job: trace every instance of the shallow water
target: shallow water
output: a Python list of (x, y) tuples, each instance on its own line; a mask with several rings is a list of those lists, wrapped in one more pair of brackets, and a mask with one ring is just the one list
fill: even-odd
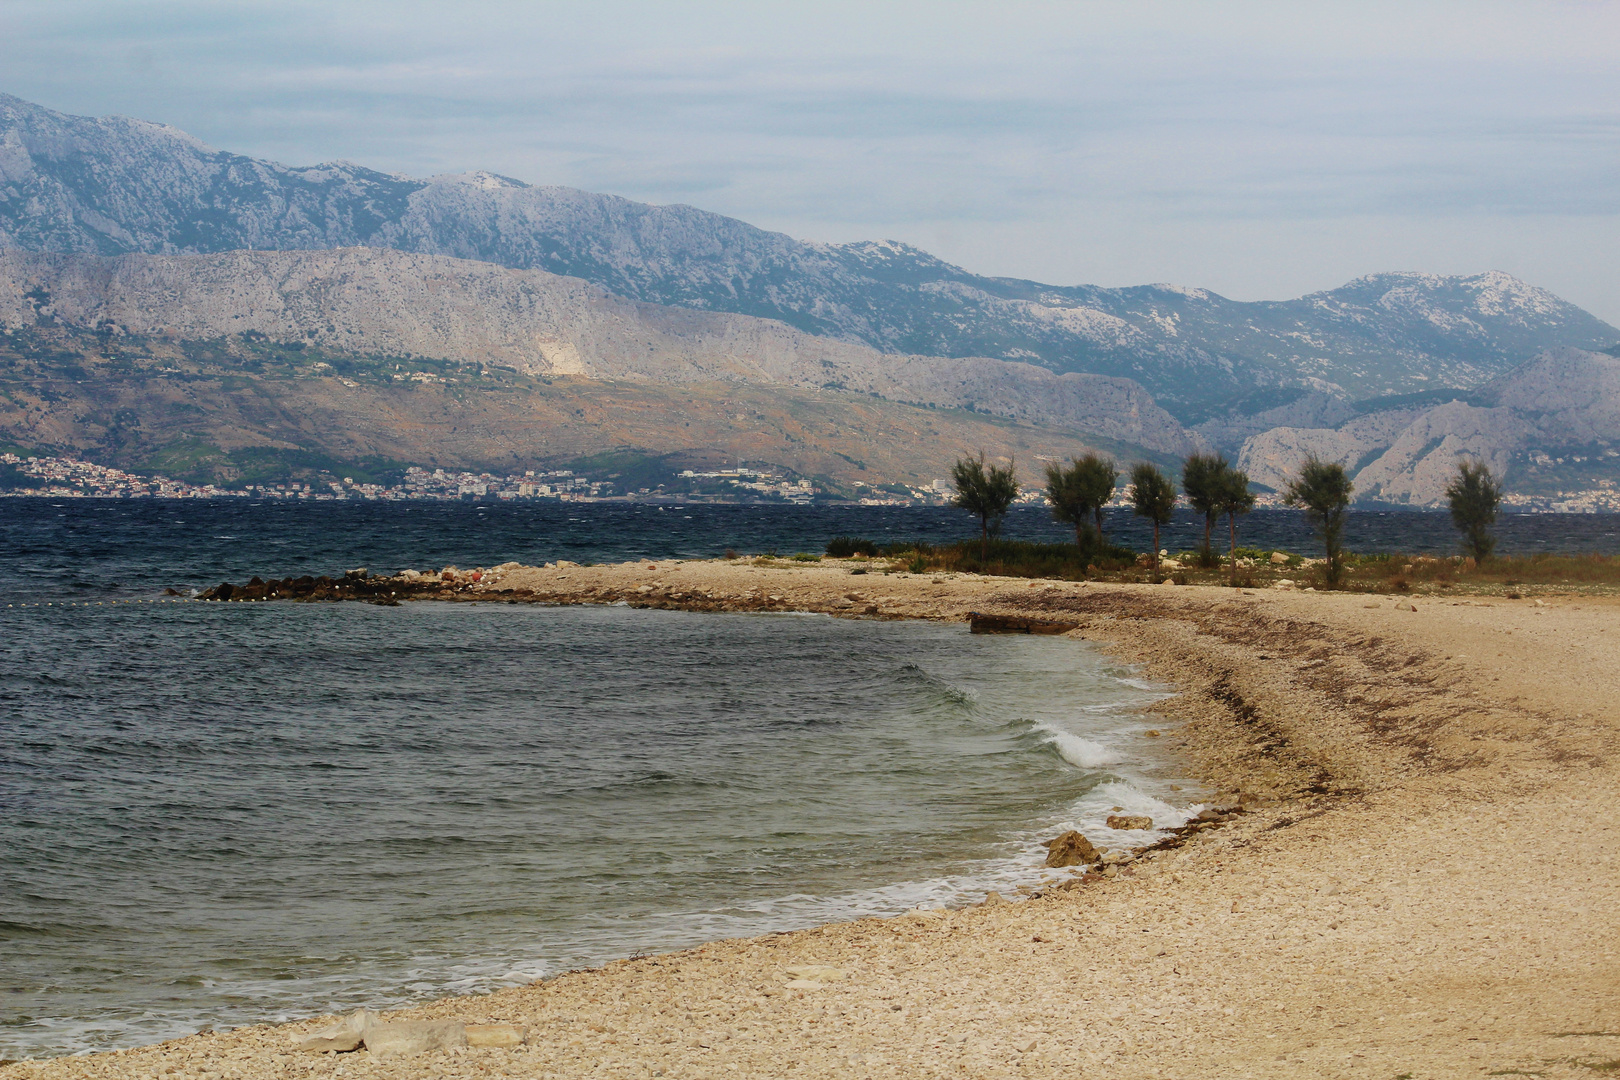
[(1174, 820), (1171, 763), (1154, 759), (1135, 708), (1159, 695), (1078, 642), (1034, 637), (971, 637), (962, 626), (643, 610), (413, 604), (397, 608), (279, 603), (0, 610), (0, 712), (8, 737), (0, 756), (0, 1056), (30, 1056), (140, 1043), (196, 1030), (492, 988), (629, 954), (930, 904), (954, 904), (1041, 879), (1039, 839), (1072, 824), (1107, 842), (1101, 819), (1116, 805)]
[[(188, 502), (2, 499), (0, 523), (0, 1058), (143, 1043), (196, 1030), (492, 988), (637, 952), (977, 897), (1041, 878), (1039, 839), (1076, 825), (1102, 844), (1126, 842), (1101, 825), (1113, 805), (1171, 823), (1197, 806), (1134, 710), (1159, 694), (1074, 640), (969, 636), (963, 627), (790, 616), (462, 605), (113, 604), (250, 576), (495, 563), (712, 556), (726, 549), (816, 551), (834, 534), (947, 542), (972, 532), (961, 513), (938, 509)], [(1539, 515), (1503, 519), (1502, 550), (1615, 551), (1615, 516)], [(1354, 550), (1453, 551), (1456, 538), (1443, 514), (1352, 512), (1347, 537)], [(1313, 541), (1297, 514), (1259, 511), (1244, 521), (1243, 542), (1305, 551)], [(1011, 514), (1006, 535), (1060, 541), (1067, 534), (1041, 510)], [(1168, 548), (1192, 546), (1202, 525), (1185, 515), (1164, 535)], [(1140, 524), (1116, 513), (1112, 535), (1141, 547)]]

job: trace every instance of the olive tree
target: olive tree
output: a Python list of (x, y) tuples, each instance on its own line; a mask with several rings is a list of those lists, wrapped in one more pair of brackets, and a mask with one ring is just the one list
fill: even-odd
[(1451, 518), (1456, 528), (1463, 533), (1465, 549), (1480, 563), (1493, 553), (1496, 541), (1488, 529), (1495, 523), (1501, 499), (1500, 481), (1485, 463), (1462, 458), (1457, 464), (1457, 473), (1446, 489)]
[(1153, 526), (1153, 559), (1155, 568), (1159, 567), (1160, 537), (1161, 527), (1171, 521), (1176, 498), (1176, 490), (1173, 481), (1156, 466), (1147, 462), (1140, 462), (1131, 469), (1130, 492), (1134, 515), (1151, 519)]
[(986, 466), (982, 452), (978, 458), (961, 458), (953, 466), (952, 477), (956, 492), (953, 505), (977, 515), (981, 521), (981, 560), (988, 560), (988, 542), (992, 521), (999, 522), (1018, 495), (1019, 487), (1015, 477), (1015, 466), (1011, 463), (1006, 467)]
[(1323, 462), (1313, 456), (1304, 463), (1298, 476), (1287, 484), (1284, 491), (1284, 504), (1302, 509), (1315, 525), (1326, 549), (1326, 581), (1336, 586), (1342, 578), (1342, 534), (1353, 486), (1343, 465), (1333, 462)]

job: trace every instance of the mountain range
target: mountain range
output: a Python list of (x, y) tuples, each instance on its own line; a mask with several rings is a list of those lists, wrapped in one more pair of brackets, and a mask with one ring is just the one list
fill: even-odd
[[(1424, 395), (1496, 393), (1504, 378), (1541, 353), (1594, 355), (1620, 340), (1620, 331), (1555, 296), (1497, 271), (1460, 278), (1390, 272), (1285, 302), (1237, 302), (1198, 288), (1062, 286), (973, 274), (901, 242), (809, 243), (689, 206), (654, 206), (571, 188), (534, 186), (484, 171), (418, 180), (340, 162), (299, 169), (217, 150), (172, 127), (122, 117), (77, 118), (0, 94), (0, 249), (0, 321), (17, 328), (59, 319), (64, 326), (203, 339), (250, 332), (343, 353), (474, 359), (536, 376), (675, 384), (720, 380), (805, 393), (874, 395), (897, 402), (984, 413), (1169, 456), (1211, 445), (1255, 463), (1279, 460), (1290, 444), (1270, 431), (1385, 430), (1416, 409), (1444, 405)], [(1509, 464), (1561, 425), (1538, 421), (1505, 444)], [(1423, 501), (1433, 486), (1390, 477), (1378, 497)], [(1256, 479), (1271, 484), (1273, 468), (1255, 464)]]

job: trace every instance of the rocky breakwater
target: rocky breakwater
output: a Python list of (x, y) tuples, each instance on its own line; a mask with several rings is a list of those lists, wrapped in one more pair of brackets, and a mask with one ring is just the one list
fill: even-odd
[(237, 602), (276, 600), (321, 601), (357, 600), (386, 605), (397, 605), (402, 596), (444, 589), (444, 585), (435, 580), (431, 585), (420, 575), (414, 580), (401, 577), (372, 577), (366, 569), (350, 570), (339, 579), (324, 575), (264, 579), (256, 575), (244, 584), (222, 583), (199, 593), (195, 599), (208, 601)]

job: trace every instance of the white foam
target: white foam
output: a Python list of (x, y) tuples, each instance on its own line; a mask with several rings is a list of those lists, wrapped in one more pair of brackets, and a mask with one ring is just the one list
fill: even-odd
[(1091, 770), (1117, 763), (1119, 759), (1117, 752), (1101, 743), (1066, 732), (1047, 724), (1039, 724), (1036, 729), (1041, 732), (1049, 743), (1053, 745), (1064, 760), (1078, 768)]

